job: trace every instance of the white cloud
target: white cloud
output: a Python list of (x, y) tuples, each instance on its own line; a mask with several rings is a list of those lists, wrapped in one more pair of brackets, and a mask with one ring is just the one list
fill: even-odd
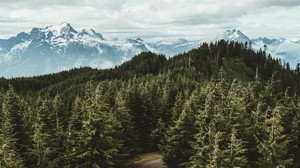
[(228, 0), (224, 1), (218, 0), (28, 0), (24, 1), (14, 0), (2, 0), (0, 3), (0, 37), (6, 37), (12, 34), (16, 34), (21, 31), (29, 31), (33, 27), (44, 27), (48, 25), (58, 24), (62, 22), (69, 22), (73, 25), (75, 29), (92, 28), (101, 33), (108, 36), (130, 36), (153, 37), (163, 36), (168, 37), (178, 37), (199, 38), (210, 37), (229, 28), (236, 28), (250, 32), (253, 36), (258, 35), (262, 32), (266, 32), (273, 36), (285, 36), (286, 31), (290, 32), (290, 36), (297, 33), (299, 29), (299, 9), (300, 1), (296, 0)]

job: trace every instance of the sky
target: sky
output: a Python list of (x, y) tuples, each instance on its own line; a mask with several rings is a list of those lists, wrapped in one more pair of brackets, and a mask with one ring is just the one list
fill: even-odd
[(161, 39), (184, 38), (191, 40), (200, 40), (213, 38), (222, 33), (228, 29), (238, 29), (251, 38), (262, 37), (278, 38), (283, 37), (292, 40), (300, 40), (300, 0), (0, 0), (0, 38), (4, 39), (16, 35), (20, 32), (28, 32), (34, 27), (43, 28), (50, 25), (57, 25), (63, 22), (67, 22), (71, 24), (73, 28), (79, 31), (84, 28), (93, 29), (97, 32), (103, 34), (105, 38), (113, 38), (117, 37), (126, 38), (135, 38), (139, 37), (150, 40)]

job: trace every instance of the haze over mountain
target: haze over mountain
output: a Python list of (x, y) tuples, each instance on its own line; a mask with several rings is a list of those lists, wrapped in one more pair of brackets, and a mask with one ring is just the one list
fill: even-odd
[(266, 37), (262, 37), (251, 39), (246, 35), (244, 34), (239, 30), (233, 29), (234, 30), (229, 30), (225, 31), (222, 35), (218, 35), (215, 40), (226, 39), (224, 40), (241, 42), (243, 43), (248, 42), (248, 46), (251, 42), (251, 47), (256, 50), (265, 49), (267, 53), (271, 54), (272, 57), (279, 58), (283, 61), (288, 62), (291, 66), (293, 69), (299, 62), (300, 64), (300, 40), (298, 41), (291, 41), (284, 38), (274, 39)]
[[(0, 40), (0, 75), (6, 77), (31, 76), (53, 73), (77, 67), (89, 66), (95, 68), (109, 68), (119, 64), (144, 51), (149, 51), (170, 57), (176, 54), (188, 51), (199, 46), (201, 41), (189, 41), (184, 39), (180, 39), (170, 42), (162, 41), (149, 43), (140, 38), (135, 39), (131, 38), (127, 39), (117, 37), (111, 40), (104, 38), (102, 34), (98, 33), (92, 29), (85, 29), (78, 31), (72, 27), (69, 23), (64, 22), (59, 25), (53, 26), (48, 26), (44, 28), (34, 28), (29, 32), (20, 32), (17, 36)], [(265, 49), (273, 56), (282, 60), (290, 63), (291, 67), (295, 67), (300, 60), (300, 40), (296, 42), (290, 41), (283, 38), (277, 39), (272, 39), (265, 37), (251, 39), (239, 30), (234, 29), (225, 31), (222, 35), (218, 35), (212, 42), (222, 39), (229, 41), (248, 42), (254, 50)]]
[(139, 53), (143, 51), (150, 51), (163, 54), (169, 56), (182, 52), (187, 51), (197, 46), (200, 42), (193, 42), (182, 39), (172, 42), (167, 42), (147, 43), (140, 38), (134, 39), (124, 39), (116, 38), (112, 40), (105, 39), (101, 34), (96, 32), (92, 29), (84, 29), (80, 31), (75, 30), (69, 23), (63, 23), (56, 26), (48, 26), (45, 28), (34, 28), (28, 33), (23, 32), (19, 33), (16, 37), (12, 37), (6, 40), (0, 40), (0, 75), (5, 77), (28, 76), (38, 75), (52, 73), (77, 67), (87, 66), (95, 68), (108, 68), (119, 64)]

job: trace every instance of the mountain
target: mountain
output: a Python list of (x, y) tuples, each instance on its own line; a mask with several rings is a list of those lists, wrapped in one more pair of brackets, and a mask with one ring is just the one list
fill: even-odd
[(140, 38), (134, 39), (121, 39), (117, 38), (112, 40), (107, 40), (99, 33), (92, 29), (84, 29), (80, 31), (75, 30), (69, 23), (61, 23), (60, 25), (52, 26), (48, 26), (44, 28), (34, 28), (29, 32), (21, 32), (15, 37), (0, 40), (0, 76), (8, 77), (27, 76), (32, 76), (52, 73), (77, 67), (87, 66), (95, 68), (108, 68), (119, 64), (129, 59), (135, 55), (144, 51), (150, 51), (167, 55), (168, 56), (187, 51), (195, 47), (200, 43), (196, 42), (192, 42), (181, 39), (177, 41), (168, 43), (161, 42), (157, 43), (147, 43)]
[(176, 54), (181, 53), (185, 51), (188, 51), (192, 49), (197, 47), (200, 43), (200, 41), (189, 41), (181, 38), (177, 40), (172, 42), (165, 42), (161, 41), (154, 43), (150, 43), (149, 46), (150, 51), (154, 52), (155, 53), (159, 53), (164, 54), (167, 56), (173, 56)]
[(284, 38), (277, 39), (259, 38), (260, 39), (255, 39), (251, 40), (253, 48), (258, 50), (259, 49), (263, 49), (265, 45), (267, 50), (266, 50), (272, 57), (281, 59), (282, 61), (287, 62), (291, 65), (292, 68), (296, 67), (297, 64), (300, 63), (300, 43), (299, 43), (284, 39)]
[(251, 40), (248, 37), (239, 30), (234, 29), (232, 30), (226, 30), (222, 35), (218, 35), (216, 38), (216, 40), (225, 39), (223, 40), (230, 41), (235, 41), (245, 43), (245, 42), (249, 42)]
[(229, 41), (235, 41), (244, 43), (247, 42), (251, 42), (251, 47), (256, 50), (258, 50), (262, 49), (262, 50), (266, 49), (266, 52), (270, 54), (272, 57), (281, 59), (282, 61), (287, 62), (291, 65), (292, 68), (296, 67), (297, 64), (300, 63), (300, 40), (296, 42), (290, 41), (286, 39), (282, 38), (277, 39), (273, 39), (265, 37), (261, 37), (253, 39), (251, 39), (240, 31), (241, 30), (232, 29), (234, 30), (227, 30), (221, 35), (219, 35), (215, 38), (218, 40), (223, 39)]
[[(69, 23), (63, 23), (53, 26), (48, 26), (44, 28), (34, 28), (29, 32), (22, 32), (15, 36), (8, 39), (0, 39), (0, 76), (8, 77), (29, 76), (33, 76), (57, 72), (77, 67), (82, 67), (86, 66), (100, 69), (113, 67), (120, 64), (138, 54), (144, 51), (149, 51), (169, 57), (188, 51), (199, 46), (200, 41), (190, 41), (183, 39), (178, 39), (174, 41), (169, 41), (147, 42), (140, 38), (120, 39), (122, 38), (107, 39), (101, 34), (92, 29), (85, 29), (78, 31), (72, 27)], [(252, 39), (239, 30), (234, 29), (232, 30), (227, 30), (222, 34), (217, 36), (213, 41), (223, 39), (230, 41), (234, 41), (251, 44), (251, 47), (256, 50), (265, 49), (274, 57), (290, 63), (291, 67), (295, 67), (300, 61), (300, 40), (296, 42), (290, 41), (283, 38), (275, 39), (264, 37)]]

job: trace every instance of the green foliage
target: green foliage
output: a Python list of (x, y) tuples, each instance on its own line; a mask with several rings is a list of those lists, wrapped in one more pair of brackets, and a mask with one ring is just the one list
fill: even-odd
[(104, 98), (101, 91), (101, 85), (98, 85), (94, 93), (90, 95), (87, 100), (84, 101), (83, 106), (84, 113), (86, 113), (86, 118), (81, 122), (83, 123), (81, 132), (79, 134), (79, 148), (78, 153), (76, 157), (80, 160), (76, 163), (78, 163), (77, 167), (105, 167), (110, 168), (115, 166), (118, 160), (117, 159), (119, 151), (122, 146), (122, 141), (116, 138), (119, 130), (120, 124), (116, 119), (110, 112), (107, 105), (104, 101)]
[(264, 126), (263, 130), (265, 135), (263, 139), (262, 140), (257, 138), (258, 144), (257, 148), (258, 148), (259, 153), (262, 155), (259, 159), (258, 165), (261, 167), (290, 167), (293, 161), (291, 157), (289, 156), (288, 155), (288, 150), (287, 148), (290, 142), (290, 141), (287, 136), (283, 133), (284, 129), (282, 125), (282, 115), (284, 115), (282, 107), (276, 105), (275, 109), (272, 109), (268, 108), (266, 112), (266, 113), (270, 113), (265, 115)]
[(224, 162), (225, 167), (232, 167), (230, 168), (239, 167), (246, 167), (248, 162), (247, 159), (245, 155), (246, 149), (245, 147), (246, 145), (244, 140), (238, 138), (237, 130), (234, 128), (233, 127), (230, 136), (230, 140), (224, 152), (225, 157)]
[(42, 102), (41, 106), (38, 110), (35, 124), (33, 125), (34, 129), (34, 132), (32, 136), (33, 145), (33, 149), (31, 150), (31, 154), (35, 159), (36, 157), (36, 164), (35, 166), (40, 168), (44, 167), (48, 167), (48, 165), (50, 165), (50, 155), (52, 150), (50, 146), (48, 141), (50, 137), (50, 136), (49, 132), (46, 132), (46, 126), (43, 118), (43, 114), (48, 108), (46, 104), (46, 102)]
[(136, 129), (134, 126), (132, 114), (131, 114), (126, 101), (127, 99), (125, 93), (120, 91), (117, 95), (116, 97), (114, 110), (114, 114), (116, 118), (120, 123), (122, 127), (122, 134), (118, 135), (123, 139), (124, 146), (123, 153), (128, 155), (136, 153), (135, 148), (137, 142), (138, 144), (137, 133)]
[(22, 132), (23, 125), (21, 113), (20, 108), (20, 102), (18, 96), (15, 94), (13, 89), (11, 85), (10, 85), (8, 90), (5, 95), (2, 107), (1, 117), (0, 142), (0, 161), (1, 165), (0, 166), (9, 167), (7, 168), (19, 167), (23, 167), (24, 165), (24, 161), (22, 157), (21, 159), (21, 154), (24, 154), (24, 144), (21, 138), (25, 138), (22, 136), (24, 132)]
[(172, 168), (199, 167), (293, 167), (300, 163), (300, 121), (299, 101), (300, 85), (300, 64), (293, 70), (286, 64), (281, 64), (280, 60), (271, 58), (265, 51), (254, 51), (246, 44), (231, 42), (221, 40), (214, 43), (202, 43), (199, 47), (186, 53), (182, 53), (168, 59), (163, 56), (148, 52), (141, 53), (125, 63), (114, 68), (101, 70), (84, 67), (58, 73), (28, 78), (0, 79), (0, 167), (97, 167), (114, 168), (131, 167), (128, 160), (136, 154), (161, 150), (166, 166)]
[(198, 97), (194, 95), (192, 95), (188, 101), (186, 103), (183, 108), (183, 110), (178, 119), (174, 124), (175, 125), (171, 126), (167, 133), (167, 137), (165, 143), (164, 141), (163, 150), (163, 154), (164, 158), (163, 159), (167, 166), (169, 167), (180, 168), (185, 167), (188, 162), (190, 157), (194, 155), (191, 144), (194, 140), (193, 136), (196, 132), (194, 122), (195, 124), (195, 111), (193, 111), (193, 107), (197, 106)]

